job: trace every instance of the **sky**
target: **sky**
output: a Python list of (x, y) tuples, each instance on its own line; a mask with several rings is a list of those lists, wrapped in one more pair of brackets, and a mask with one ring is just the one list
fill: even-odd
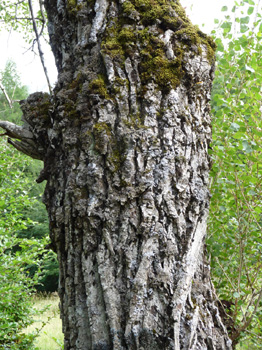
[[(30, 92), (39, 91), (48, 91), (46, 81), (40, 61), (38, 56), (33, 53), (29, 48), (29, 45), (23, 41), (21, 34), (1, 31), (0, 34), (0, 46), (1, 50), (0, 61), (0, 70), (4, 69), (6, 61), (9, 59), (13, 60), (16, 64), (20, 75), (22, 84), (28, 86)], [(220, 11), (223, 5), (229, 6), (234, 4), (234, 0), (180, 0), (193, 24), (199, 25), (203, 32), (210, 33), (213, 28), (214, 30), (214, 19), (224, 15)], [(57, 75), (53, 56), (48, 46), (42, 43), (45, 54), (44, 56), (50, 79), (52, 84), (55, 83)]]

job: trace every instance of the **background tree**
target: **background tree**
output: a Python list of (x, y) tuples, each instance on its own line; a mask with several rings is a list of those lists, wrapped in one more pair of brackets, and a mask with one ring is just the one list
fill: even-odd
[(10, 60), (6, 63), (4, 70), (0, 72), (0, 76), (1, 76), (0, 80), (4, 87), (7, 94), (12, 102), (12, 106), (11, 110), (5, 95), (1, 90), (0, 97), (0, 111), (1, 119), (10, 121), (21, 125), (22, 121), (21, 120), (21, 112), (20, 107), (18, 102), (23, 99), (25, 99), (28, 95), (28, 91), (27, 87), (21, 84), (19, 76), (17, 72), (15, 63)]

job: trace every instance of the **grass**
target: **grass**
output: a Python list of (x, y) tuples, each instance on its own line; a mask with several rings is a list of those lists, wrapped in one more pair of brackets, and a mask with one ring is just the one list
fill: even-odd
[(38, 329), (41, 329), (39, 335), (36, 340), (35, 345), (40, 350), (61, 350), (63, 342), (62, 325), (61, 320), (59, 314), (59, 299), (56, 293), (45, 295), (44, 294), (36, 295), (33, 298), (34, 308), (37, 310), (47, 309), (42, 314), (37, 316), (34, 323), (26, 329), (26, 332), (31, 332)]

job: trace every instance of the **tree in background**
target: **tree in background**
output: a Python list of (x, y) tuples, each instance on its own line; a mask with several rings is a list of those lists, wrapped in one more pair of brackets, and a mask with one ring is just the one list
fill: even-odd
[(234, 346), (239, 342), (248, 350), (261, 348), (262, 338), (262, 262), (261, 258), (262, 248), (261, 236), (262, 228), (262, 152), (261, 139), (262, 135), (261, 100), (262, 70), (262, 24), (261, 9), (259, 2), (249, 1), (242, 1), (230, 11), (225, 5), (222, 10), (227, 11), (225, 19), (219, 23), (218, 29), (215, 31), (217, 47), (217, 66), (212, 97), (213, 117), (213, 134), (212, 155), (213, 161), (212, 174), (212, 197), (208, 229), (209, 233), (208, 245), (211, 256), (212, 275), (218, 295), (221, 300), (221, 309)]
[(28, 95), (28, 91), (27, 87), (21, 84), (19, 75), (18, 75), (15, 63), (13, 61), (9, 60), (6, 65), (3, 71), (0, 71), (0, 80), (4, 87), (8, 95), (12, 102), (12, 108), (10, 108), (9, 104), (3, 92), (0, 93), (0, 113), (1, 119), (10, 121), (18, 124), (22, 124), (21, 117), (21, 111), (18, 101), (25, 99)]

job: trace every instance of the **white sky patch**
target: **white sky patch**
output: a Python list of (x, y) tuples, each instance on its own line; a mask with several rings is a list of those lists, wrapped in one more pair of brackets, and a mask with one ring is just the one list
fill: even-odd
[[(9, 59), (15, 62), (21, 79), (22, 84), (28, 86), (30, 92), (41, 91), (48, 91), (48, 87), (37, 49), (37, 45), (35, 44), (34, 52), (30, 49), (30, 45), (23, 40), (22, 34), (14, 32), (9, 33), (1, 29), (0, 34), (0, 70), (3, 70), (8, 59)], [(49, 45), (42, 40), (42, 47), (49, 77), (52, 85), (54, 85), (57, 77), (57, 73), (53, 56), (50, 49)]]
[(180, 0), (181, 4), (185, 8), (186, 12), (191, 20), (193, 24), (199, 25), (200, 29), (204, 32), (208, 34), (213, 30), (215, 26), (214, 23), (214, 19), (218, 18), (219, 19), (223, 18), (226, 12), (221, 12), (221, 8), (226, 5), (230, 10), (234, 5), (235, 0)]

